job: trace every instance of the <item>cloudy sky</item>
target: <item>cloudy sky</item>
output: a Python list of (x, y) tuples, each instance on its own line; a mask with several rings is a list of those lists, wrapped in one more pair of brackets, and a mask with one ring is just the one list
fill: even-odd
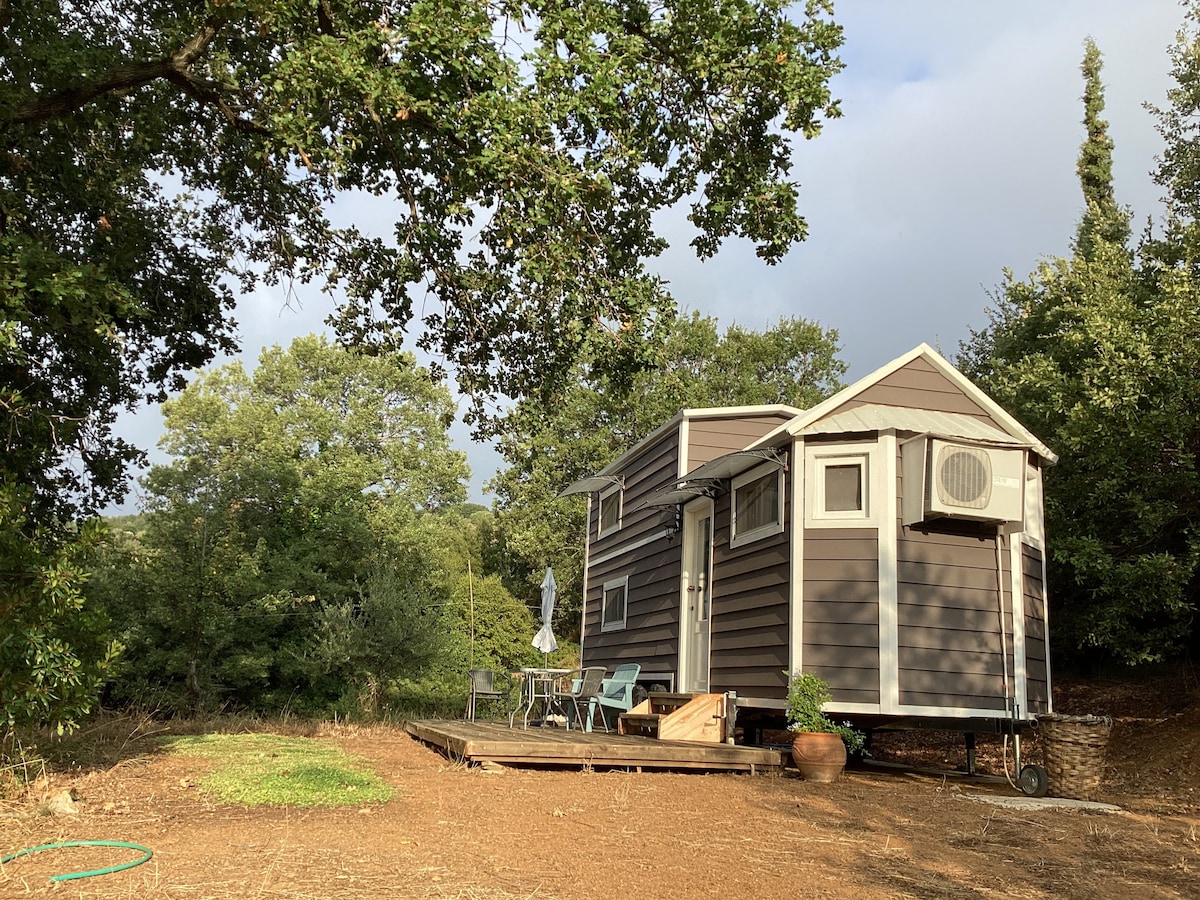
[[(762, 329), (784, 316), (802, 316), (838, 330), (852, 381), (924, 341), (951, 355), (968, 332), (985, 324), (989, 293), (1000, 283), (1006, 266), (1023, 278), (1043, 256), (1065, 255), (1083, 204), (1073, 169), (1083, 134), (1080, 65), (1085, 37), (1094, 37), (1104, 57), (1107, 117), (1114, 143), (1117, 199), (1134, 209), (1137, 223), (1156, 213), (1160, 192), (1148, 176), (1162, 145), (1144, 102), (1163, 105), (1169, 81), (1167, 52), (1183, 19), (1177, 0), (1006, 0), (986, 3), (957, 0), (839, 0), (834, 18), (845, 28), (844, 71), (832, 84), (845, 113), (818, 138), (795, 148), (795, 175), (811, 235), (780, 264), (767, 268), (745, 245), (731, 244), (713, 259), (700, 264), (687, 247), (691, 234), (682, 210), (660, 216), (659, 227), (675, 246), (656, 264), (681, 306), (713, 315), (722, 323)], [(245, 363), (252, 365), (262, 347), (321, 329), (329, 306), (320, 296), (287, 307), (281, 294), (263, 291), (244, 298), (238, 309)], [(490, 503), (482, 488), (500, 461), (489, 447), (471, 443), (465, 426), (452, 433), (472, 466), (471, 500)], [(153, 448), (161, 432), (161, 417), (154, 408), (122, 419), (122, 433), (143, 448)], [(135, 511), (136, 491), (120, 511)]]

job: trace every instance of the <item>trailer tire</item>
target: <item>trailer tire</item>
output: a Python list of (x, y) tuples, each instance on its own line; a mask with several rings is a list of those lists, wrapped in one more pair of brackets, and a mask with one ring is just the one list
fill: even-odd
[(1038, 798), (1046, 796), (1049, 786), (1049, 780), (1047, 772), (1043, 767), (1031, 764), (1023, 767), (1019, 774), (1017, 783), (1022, 792), (1027, 796)]

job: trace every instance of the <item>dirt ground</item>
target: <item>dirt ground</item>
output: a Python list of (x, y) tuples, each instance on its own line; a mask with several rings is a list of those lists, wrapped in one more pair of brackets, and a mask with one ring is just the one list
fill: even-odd
[[(1114, 723), (1102, 800), (1121, 806), (1122, 812), (1009, 809), (970, 798), (975, 794), (1021, 797), (1009, 787), (959, 778), (851, 769), (835, 785), (808, 784), (793, 772), (772, 776), (487, 769), (456, 764), (392, 728), (323, 727), (314, 733), (370, 761), (398, 790), (386, 805), (336, 810), (249, 809), (210, 802), (195, 787), (204, 762), (156, 751), (151, 725), (127, 728), (103, 764), (51, 772), (36, 794), (0, 804), (0, 855), (41, 843), (87, 839), (128, 840), (154, 849), (152, 861), (124, 872), (50, 885), (49, 874), (105, 866), (130, 857), (129, 851), (83, 849), (43, 852), (0, 868), (0, 897), (313, 898), (344, 897), (486, 898), (765, 897), (1039, 898), (1200, 897), (1200, 694), (1192, 674), (1131, 681), (1076, 683), (1056, 688), (1057, 712), (1113, 715)], [(962, 764), (961, 736), (922, 732), (877, 738), (875, 757), (949, 769)], [(40, 798), (70, 788), (78, 795), (78, 816), (52, 816), (40, 810)], [(979, 760), (984, 771), (1000, 772), (1000, 744), (980, 739)], [(1038, 759), (1037, 739), (1025, 742), (1028, 759)]]

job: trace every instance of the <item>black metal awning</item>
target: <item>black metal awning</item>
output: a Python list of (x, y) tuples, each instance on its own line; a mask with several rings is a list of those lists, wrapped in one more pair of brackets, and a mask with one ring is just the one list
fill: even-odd
[(716, 495), (717, 485), (711, 482), (699, 482), (689, 481), (660, 491), (652, 495), (637, 507), (634, 511), (649, 508), (673, 506), (686, 503), (699, 497), (711, 497)]
[(724, 480), (740, 474), (760, 464), (767, 463), (773, 464), (782, 470), (787, 468), (787, 452), (772, 448), (758, 448), (736, 451), (716, 458), (700, 466), (685, 476), (681, 483), (705, 480)]
[(564, 497), (572, 495), (593, 493), (615, 485), (624, 486), (624, 476), (593, 475), (582, 478), (572, 483), (558, 493), (557, 497)]

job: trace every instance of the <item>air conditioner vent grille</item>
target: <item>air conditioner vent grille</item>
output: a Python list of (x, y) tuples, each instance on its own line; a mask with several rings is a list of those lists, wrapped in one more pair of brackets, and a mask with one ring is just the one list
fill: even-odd
[(943, 446), (937, 458), (936, 479), (939, 500), (945, 505), (973, 509), (985, 509), (990, 502), (992, 482), (991, 461), (986, 451), (978, 448), (955, 446)]

